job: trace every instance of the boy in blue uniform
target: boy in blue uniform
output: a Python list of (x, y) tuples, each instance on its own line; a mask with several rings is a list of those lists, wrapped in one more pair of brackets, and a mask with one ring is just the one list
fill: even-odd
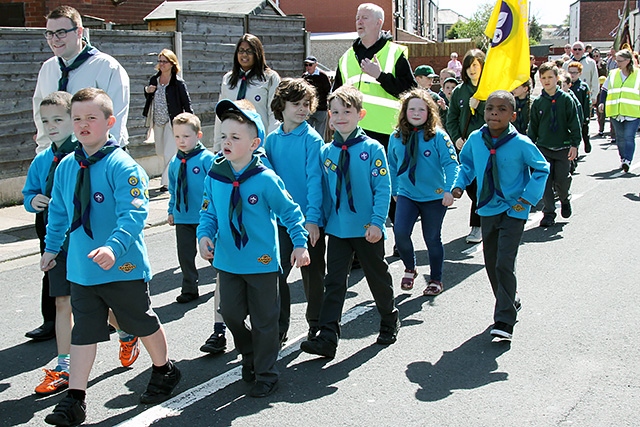
[(198, 285), (198, 273), (195, 262), (197, 254), (197, 246), (196, 231), (199, 220), (199, 209), (202, 203), (204, 180), (213, 162), (215, 156), (201, 144), (200, 140), (202, 136), (201, 123), (198, 117), (190, 113), (182, 113), (173, 118), (173, 131), (178, 151), (169, 163), (168, 172), (170, 198), (168, 208), (168, 224), (176, 227), (176, 237), (178, 258), (183, 276), (181, 294), (175, 299), (179, 303), (186, 303), (199, 298)]
[[(254, 152), (262, 142), (258, 135), (264, 135), (264, 128), (259, 115), (253, 111), (242, 110), (230, 100), (221, 100), (216, 106), (216, 114), (221, 119), (222, 156), (216, 159), (204, 182), (204, 196), (197, 233), (200, 253), (204, 259), (211, 260), (218, 273), (218, 290), (220, 297), (220, 311), (234, 338), (235, 345), (242, 357), (242, 380), (254, 384), (249, 393), (253, 397), (266, 397), (278, 389), (278, 371), (275, 365), (279, 349), (278, 324), (280, 301), (278, 293), (278, 277), (281, 270), (279, 255), (276, 216), (286, 228), (294, 246), (290, 259), (281, 261), (300, 267), (310, 264), (306, 244), (308, 234), (304, 227), (304, 217), (299, 207), (291, 199), (279, 177), (265, 166)], [(248, 315), (251, 320), (251, 330), (244, 324)]]
[(333, 142), (322, 147), (320, 159), (324, 166), (324, 181), (326, 214), (326, 232), (329, 236), (327, 252), (327, 275), (325, 279), (325, 290), (320, 319), (320, 331), (318, 335), (301, 343), (301, 349), (305, 352), (331, 358), (335, 357), (340, 331), (340, 320), (344, 303), (350, 266), (355, 252), (359, 260), (381, 316), (380, 333), (377, 339), (378, 344), (388, 345), (395, 342), (399, 328), (398, 312), (395, 306), (392, 280), (384, 255), (385, 223), (390, 205), (391, 185), (384, 148), (381, 144), (367, 136), (357, 123), (367, 114), (362, 107), (363, 94), (351, 86), (342, 86), (329, 96), (330, 122), (335, 130)]
[[(46, 96), (40, 104), (40, 116), (44, 130), (53, 143), (50, 147), (36, 155), (29, 168), (23, 192), (25, 209), (36, 214), (36, 230), (41, 242), (42, 251), (44, 251), (44, 241), (46, 229), (47, 208), (50, 200), (55, 170), (62, 159), (77, 148), (78, 143), (73, 134), (73, 123), (71, 119), (71, 94), (59, 91)], [(36, 394), (47, 395), (63, 390), (68, 387), (71, 326), (70, 284), (66, 279), (66, 256), (63, 249), (53, 270), (45, 272), (43, 282), (49, 285), (43, 288), (43, 298), (55, 298), (55, 317), (56, 341), (58, 353), (56, 367), (52, 370), (44, 369), (45, 378), (35, 389)]]
[(108, 313), (110, 307), (124, 329), (140, 337), (151, 357), (153, 364), (151, 379), (139, 401), (144, 404), (161, 402), (169, 397), (180, 380), (180, 370), (167, 358), (167, 341), (162, 326), (151, 308), (147, 283), (152, 278), (142, 231), (148, 214), (148, 179), (144, 171), (127, 153), (120, 149), (109, 133), (115, 122), (112, 102), (104, 91), (93, 88), (79, 90), (72, 98), (72, 116), (75, 134), (81, 145), (61, 162), (56, 171), (45, 241), (46, 247), (39, 264), (43, 271), (51, 270), (56, 264), (55, 259), (67, 237), (69, 241), (67, 259), (74, 268), (67, 271), (67, 278), (71, 283), (71, 299), (75, 324), (72, 331), (70, 355), (74, 367), (70, 375), (68, 394), (44, 420), (49, 424), (66, 426), (81, 424), (86, 418), (85, 398), (88, 379), (96, 354), (97, 342), (109, 340)]
[(496, 91), (489, 95), (484, 110), (485, 126), (472, 133), (460, 153), (461, 168), (451, 191), (455, 198), (460, 198), (463, 191), (471, 181), (477, 178), (478, 188), (478, 211), (481, 221), (485, 266), (496, 301), (494, 312), (494, 324), (490, 332), (493, 337), (511, 340), (518, 309), (520, 305), (516, 300), (517, 282), (515, 274), (515, 265), (518, 249), (531, 206), (536, 204), (542, 196), (550, 167), (540, 152), (527, 137), (518, 133), (514, 126), (516, 102), (512, 94), (506, 91)]
[[(309, 234), (308, 247), (311, 263), (301, 269), (304, 290), (307, 300), (306, 319), (309, 326), (308, 337), (314, 337), (318, 331), (318, 323), (324, 291), (325, 259), (325, 238), (322, 214), (322, 172), (319, 157), (320, 150), (324, 143), (323, 138), (305, 121), (316, 108), (317, 100), (314, 87), (301, 78), (297, 79), (283, 79), (276, 90), (271, 106), (275, 118), (283, 123), (267, 136), (265, 146), (266, 153), (276, 173), (280, 176), (293, 199), (300, 207), (305, 217), (305, 227)], [(279, 279), (281, 304), (280, 325), (280, 337), (282, 343), (286, 340), (290, 319), (290, 295), (287, 279), (291, 269), (290, 265), (283, 263), (283, 270)], [(289, 259), (293, 246), (285, 227), (279, 225), (278, 230), (281, 259)]]
[(528, 129), (528, 136), (540, 150), (550, 165), (550, 174), (546, 184), (543, 200), (544, 204), (543, 211), (544, 215), (540, 223), (540, 227), (549, 227), (554, 225), (556, 214), (555, 200), (556, 192), (561, 202), (561, 214), (563, 218), (569, 218), (572, 213), (570, 188), (571, 184), (571, 162), (577, 157), (578, 149), (581, 139), (581, 126), (577, 110), (571, 97), (558, 87), (558, 69), (554, 63), (548, 61), (539, 67), (540, 78), (543, 88), (540, 96), (534, 100), (531, 106), (530, 123)]

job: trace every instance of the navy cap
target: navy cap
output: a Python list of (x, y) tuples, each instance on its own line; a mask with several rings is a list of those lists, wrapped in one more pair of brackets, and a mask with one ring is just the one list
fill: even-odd
[(318, 62), (316, 57), (314, 56), (309, 56), (303, 61), (306, 63), (316, 63)]
[(215, 111), (218, 118), (221, 119), (224, 114), (229, 111), (234, 111), (239, 113), (255, 124), (257, 128), (258, 136), (260, 139), (262, 145), (265, 140), (265, 129), (262, 120), (261, 116), (257, 113), (253, 111), (248, 110), (239, 108), (234, 102), (228, 99), (223, 99), (216, 104)]

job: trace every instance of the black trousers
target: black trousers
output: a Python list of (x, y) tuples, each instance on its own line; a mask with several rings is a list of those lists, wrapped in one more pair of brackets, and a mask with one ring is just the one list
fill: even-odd
[(197, 241), (196, 234), (197, 224), (175, 224), (178, 258), (183, 277), (182, 282), (182, 288), (181, 293), (186, 294), (198, 294), (198, 280), (199, 278), (195, 260), (197, 255)]
[(366, 241), (364, 237), (360, 238), (348, 238), (344, 239), (329, 235), (327, 251), (327, 274), (325, 278), (325, 290), (320, 319), (320, 333), (319, 338), (337, 345), (340, 334), (340, 322), (346, 295), (349, 272), (354, 253), (357, 255), (381, 318), (381, 327), (394, 328), (398, 317), (398, 311), (395, 305), (392, 281), (384, 255), (384, 238), (373, 244)]

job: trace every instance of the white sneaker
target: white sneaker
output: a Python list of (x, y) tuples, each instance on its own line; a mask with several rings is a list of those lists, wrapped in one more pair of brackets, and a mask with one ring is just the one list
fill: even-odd
[(482, 235), (481, 228), (479, 227), (472, 227), (470, 232), (468, 236), (466, 238), (466, 242), (469, 243), (478, 243), (482, 242)]

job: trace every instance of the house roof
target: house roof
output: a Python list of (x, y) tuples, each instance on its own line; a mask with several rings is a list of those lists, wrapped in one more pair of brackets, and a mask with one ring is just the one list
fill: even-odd
[(144, 18), (144, 21), (166, 19), (175, 19), (177, 10), (183, 10), (203, 12), (210, 12), (249, 15), (250, 14), (256, 15), (259, 14), (266, 8), (271, 8), (277, 15), (286, 16), (271, 0), (227, 0), (223, 1), (217, 0), (198, 0), (196, 1), (164, 1)]
[(438, 9), (438, 25), (452, 25), (459, 21), (467, 22), (468, 19), (454, 11), (450, 9)]

